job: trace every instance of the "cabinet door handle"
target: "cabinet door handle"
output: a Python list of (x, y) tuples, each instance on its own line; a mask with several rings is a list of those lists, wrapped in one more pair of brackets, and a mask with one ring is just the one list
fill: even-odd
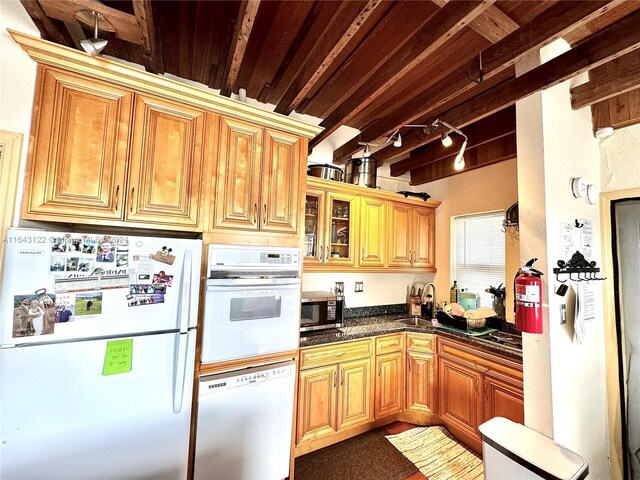
[(332, 374), (333, 378), (333, 383), (334, 389), (337, 385), (337, 381), (336, 374), (335, 370)]
[(343, 385), (344, 383), (344, 378), (345, 374), (344, 373), (344, 369), (342, 369), (341, 372), (341, 380), (340, 384)]
[(329, 246), (326, 246), (326, 254), (325, 258), (327, 262), (328, 261), (330, 257), (329, 256)]
[(361, 262), (364, 262), (365, 254), (365, 250), (363, 247), (362, 251)]
[(378, 368), (378, 376), (382, 375), (381, 374), (381, 367), (379, 363)]
[(319, 254), (319, 259), (321, 263), (324, 263), (324, 247), (322, 246), (318, 246)]
[(254, 205), (254, 218), (252, 223), (255, 225), (257, 221), (258, 207), (256, 202)]
[(478, 380), (479, 379), (475, 378), (475, 384), (476, 394), (479, 395), (478, 384)]
[(263, 225), (266, 225), (267, 221), (267, 205), (265, 202), (264, 206), (264, 210)]
[(135, 185), (133, 188), (132, 186), (131, 194), (129, 202), (130, 202), (130, 212), (133, 212), (133, 202), (135, 189)]
[(115, 198), (115, 210), (118, 211), (119, 207), (119, 199), (120, 189), (120, 185), (117, 185), (116, 189)]

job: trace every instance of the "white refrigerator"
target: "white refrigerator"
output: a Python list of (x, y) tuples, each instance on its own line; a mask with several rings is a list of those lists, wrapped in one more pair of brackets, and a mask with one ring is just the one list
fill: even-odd
[(12, 228), (7, 234), (0, 296), (0, 479), (183, 479), (187, 473), (202, 240), (53, 232)]

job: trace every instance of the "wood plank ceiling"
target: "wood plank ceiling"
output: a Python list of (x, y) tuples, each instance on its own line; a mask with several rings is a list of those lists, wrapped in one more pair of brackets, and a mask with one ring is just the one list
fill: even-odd
[[(150, 73), (168, 73), (218, 89), (226, 96), (245, 88), (247, 97), (276, 105), (275, 111), (287, 115), (294, 111), (322, 118), (325, 130), (311, 142), (311, 149), (344, 124), (361, 130), (361, 134), (334, 151), (334, 163), (342, 163), (363, 148), (358, 142), (379, 143), (400, 128), (403, 147), (386, 146), (373, 155), (380, 164), (391, 163), (392, 176), (410, 172), (413, 184), (423, 184), (455, 173), (451, 162), (461, 139), (446, 151), (437, 140), (441, 131), (403, 127), (408, 124), (431, 124), (437, 117), (464, 129), (469, 139), (466, 156), (468, 170), (515, 157), (515, 100), (592, 68), (591, 82), (574, 91), (574, 108), (606, 102), (639, 89), (637, 40), (632, 27), (640, 25), (640, 1), (431, 0), (413, 1), (352, 0), (348, 1), (245, 0), (241, 1), (63, 0), (20, 0), (45, 39), (80, 49), (80, 40), (94, 36), (92, 28), (77, 19), (88, 9), (101, 13), (113, 27), (99, 34), (110, 41), (103, 54), (144, 65)], [(561, 37), (575, 47), (557, 62), (515, 80), (513, 64), (524, 55)], [(608, 62), (624, 54), (630, 56), (608, 67)]]

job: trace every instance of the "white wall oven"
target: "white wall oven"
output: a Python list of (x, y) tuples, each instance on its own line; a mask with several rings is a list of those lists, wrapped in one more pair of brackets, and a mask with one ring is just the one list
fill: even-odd
[(208, 254), (209, 276), (206, 283), (206, 291), (203, 327), (202, 363), (210, 363), (294, 350), (299, 346), (301, 277), (301, 249), (289, 248), (225, 245), (210, 245)]

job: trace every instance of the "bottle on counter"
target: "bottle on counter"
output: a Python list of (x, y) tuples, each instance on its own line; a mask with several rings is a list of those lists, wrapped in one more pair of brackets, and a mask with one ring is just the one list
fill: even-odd
[(460, 290), (457, 284), (458, 283), (455, 279), (452, 288), (451, 286), (450, 295), (450, 303), (458, 303)]

